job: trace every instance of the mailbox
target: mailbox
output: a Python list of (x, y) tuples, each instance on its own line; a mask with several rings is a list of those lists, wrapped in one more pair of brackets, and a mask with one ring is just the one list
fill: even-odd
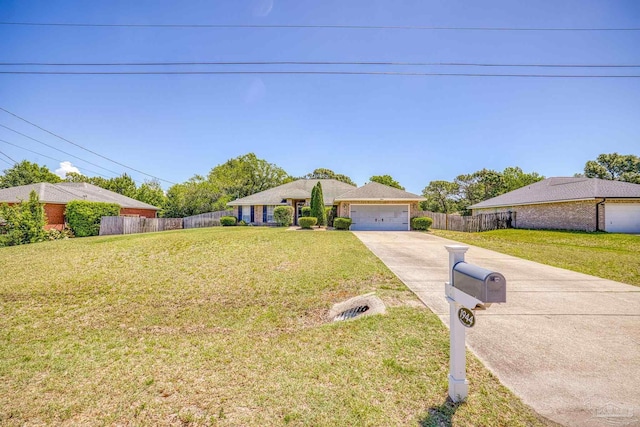
[(495, 272), (461, 261), (455, 264), (453, 268), (452, 283), (453, 287), (487, 304), (494, 303), (506, 303), (506, 280), (502, 274)]

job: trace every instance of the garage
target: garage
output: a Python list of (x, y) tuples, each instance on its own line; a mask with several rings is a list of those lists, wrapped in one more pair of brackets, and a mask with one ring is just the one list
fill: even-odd
[(350, 216), (352, 220), (351, 230), (358, 231), (409, 231), (409, 205), (403, 204), (352, 204), (350, 208)]
[(640, 234), (640, 203), (607, 203), (605, 207), (605, 229), (607, 232), (620, 233), (636, 233)]

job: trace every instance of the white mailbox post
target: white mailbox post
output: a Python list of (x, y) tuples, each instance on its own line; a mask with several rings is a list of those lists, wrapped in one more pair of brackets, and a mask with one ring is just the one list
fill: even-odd
[[(445, 283), (445, 292), (446, 298), (450, 305), (450, 357), (449, 396), (455, 403), (464, 400), (468, 394), (468, 382), (466, 378), (466, 362), (465, 329), (475, 325), (475, 316), (472, 310), (479, 308), (483, 309), (487, 307), (493, 302), (506, 302), (506, 280), (501, 274), (464, 263), (464, 255), (469, 248), (461, 245), (449, 245), (445, 246), (449, 253), (449, 282)], [(455, 269), (458, 263), (460, 268)]]

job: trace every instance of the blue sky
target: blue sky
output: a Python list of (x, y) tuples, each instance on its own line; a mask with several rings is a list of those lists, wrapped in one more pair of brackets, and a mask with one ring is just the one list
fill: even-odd
[[(347, 175), (362, 185), (373, 175), (390, 174), (410, 191), (418, 193), (432, 180), (446, 179), (485, 168), (501, 170), (510, 165), (548, 176), (570, 176), (582, 170), (585, 162), (606, 151), (640, 155), (640, 79), (554, 79), (475, 77), (326, 75), (174, 75), (108, 76), (22, 75), (0, 74), (0, 106), (68, 139), (132, 167), (172, 182), (183, 182), (195, 174), (203, 174), (226, 160), (252, 151), (297, 177), (322, 166)], [(525, 32), (311, 29), (195, 29), (31, 27), (0, 25), (0, 62), (309, 61), (473, 62), (511, 64), (640, 64), (640, 32)], [(38, 22), (171, 24), (360, 25), (401, 26), (640, 28), (640, 3), (636, 1), (551, 1), (359, 1), (250, 0), (224, 1), (58, 1), (0, 0), (0, 22)], [(170, 70), (338, 70), (550, 74), (640, 74), (640, 69), (562, 69), (473, 67), (275, 66), (174, 67)], [(88, 153), (0, 112), (0, 123), (115, 172), (128, 172), (141, 183), (146, 177)], [(0, 127), (0, 138), (55, 159), (70, 161), (85, 174), (109, 173)], [(16, 160), (27, 159), (57, 169), (60, 163), (0, 141), (0, 150)], [(0, 71), (36, 69), (22, 66), (0, 66)]]

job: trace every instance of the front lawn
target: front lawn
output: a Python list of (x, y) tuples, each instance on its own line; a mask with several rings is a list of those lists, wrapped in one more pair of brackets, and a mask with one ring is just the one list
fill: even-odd
[(567, 231), (525, 230), (508, 229), (477, 233), (468, 233), (438, 230), (433, 230), (434, 235), (516, 256), (541, 263), (584, 273), (633, 285), (640, 286), (640, 236), (621, 234), (575, 232)]
[[(290, 425), (339, 426), (452, 425), (545, 425), (541, 420), (469, 354), (470, 395), (467, 403), (456, 407), (446, 403), (448, 366), (448, 331), (357, 238), (347, 232), (306, 233), (255, 227), (235, 227), (185, 230), (151, 234), (99, 237), (41, 243), (0, 249), (0, 388), (0, 425), (223, 425), (243, 426)], [(325, 313), (332, 304), (369, 291), (376, 291), (388, 305), (388, 313), (348, 322), (326, 323)]]

